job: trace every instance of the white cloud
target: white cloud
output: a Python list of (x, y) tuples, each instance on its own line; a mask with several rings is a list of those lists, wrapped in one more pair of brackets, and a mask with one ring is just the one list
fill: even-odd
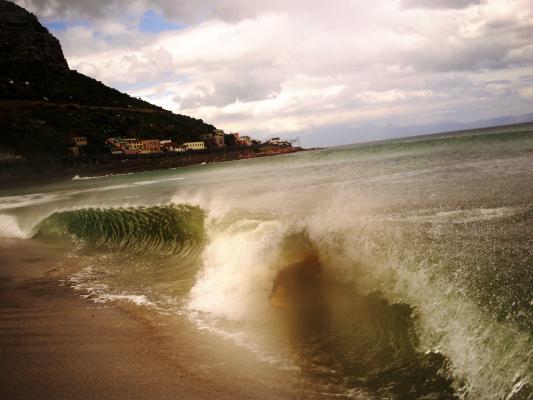
[(528, 86), (530, 87), (526, 87), (520, 90), (520, 95), (525, 98), (529, 100), (533, 100), (533, 86)]

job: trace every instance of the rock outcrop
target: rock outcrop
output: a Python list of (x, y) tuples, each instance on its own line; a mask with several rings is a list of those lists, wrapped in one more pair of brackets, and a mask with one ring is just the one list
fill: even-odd
[(35, 68), (45, 68), (49, 70), (62, 71), (68, 71), (68, 65), (63, 54), (59, 41), (44, 27), (39, 22), (35, 15), (31, 14), (23, 8), (7, 0), (0, 0), (0, 69), (7, 70), (26, 67)]

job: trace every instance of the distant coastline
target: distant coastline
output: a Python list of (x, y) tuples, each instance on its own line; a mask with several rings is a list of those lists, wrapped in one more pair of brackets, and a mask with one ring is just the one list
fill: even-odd
[(154, 155), (117, 156), (98, 159), (94, 157), (79, 158), (72, 158), (68, 160), (44, 160), (40, 163), (20, 161), (8, 165), (0, 163), (3, 168), (0, 172), (0, 184), (2, 189), (9, 189), (40, 184), (57, 182), (71, 179), (77, 176), (79, 178), (160, 170), (212, 163), (273, 156), (311, 150), (298, 147), (274, 146), (263, 146), (257, 146), (229, 148), (183, 154), (169, 153)]

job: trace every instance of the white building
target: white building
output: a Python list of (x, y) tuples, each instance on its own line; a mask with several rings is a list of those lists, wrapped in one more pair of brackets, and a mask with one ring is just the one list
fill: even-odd
[(187, 142), (182, 144), (182, 148), (183, 148), (186, 150), (202, 150), (206, 149), (205, 143), (202, 141), (200, 142)]

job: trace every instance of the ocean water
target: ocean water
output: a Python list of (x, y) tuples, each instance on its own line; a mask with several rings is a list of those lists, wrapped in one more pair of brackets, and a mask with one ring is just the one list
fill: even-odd
[[(99, 304), (131, 303), (149, 312), (183, 317), (223, 340), (232, 341), (267, 365), (297, 377), (293, 384), (319, 397), (423, 399), (530, 399), (533, 392), (533, 125), (526, 125), (368, 143), (267, 158), (90, 179), (76, 179), (64, 183), (0, 192), (0, 236), (32, 241), (63, 241), (69, 258), (75, 258), (78, 269), (64, 282), (82, 295)], [(273, 307), (268, 300), (274, 278), (288, 265), (298, 262), (311, 254), (317, 255), (322, 271), (310, 307)]]

